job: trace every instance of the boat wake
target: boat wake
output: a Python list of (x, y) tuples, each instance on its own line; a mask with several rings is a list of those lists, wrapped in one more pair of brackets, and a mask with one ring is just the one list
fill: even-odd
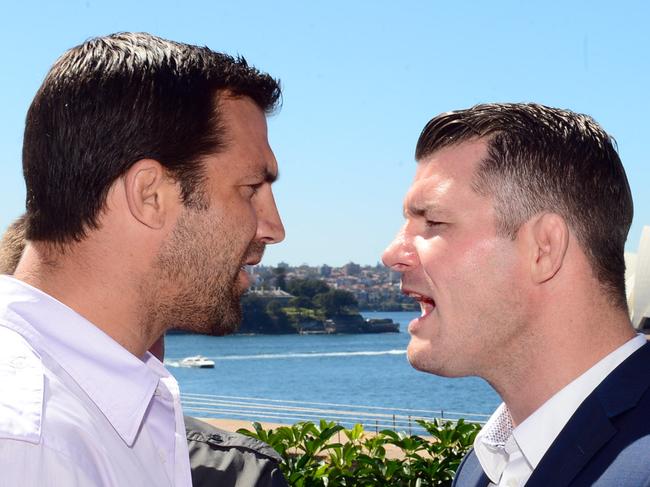
[[(300, 358), (313, 358), (336, 357), (367, 356), (400, 355), (406, 354), (406, 350), (386, 350), (382, 351), (353, 351), (331, 352), (297, 352), (291, 353), (269, 354), (238, 355), (205, 357), (216, 361), (237, 360), (270, 360)], [(165, 365), (172, 367), (176, 367), (180, 366), (178, 360), (165, 360)]]

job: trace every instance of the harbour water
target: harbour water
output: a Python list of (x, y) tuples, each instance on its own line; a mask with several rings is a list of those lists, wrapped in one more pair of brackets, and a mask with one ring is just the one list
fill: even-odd
[[(169, 335), (166, 342), (166, 361), (169, 369), (178, 380), (186, 403), (190, 396), (200, 395), (205, 397), (236, 398), (273, 404), (280, 401), (293, 401), (297, 404), (334, 404), (344, 406), (343, 409), (392, 408), (401, 411), (419, 411), (422, 416), (438, 416), (437, 411), (450, 418), (455, 413), (467, 413), (490, 414), (500, 402), (498, 396), (483, 380), (476, 378), (446, 379), (416, 371), (407, 363), (406, 350), (409, 339), (407, 324), (418, 312), (369, 312), (362, 314), (367, 318), (390, 318), (400, 323), (401, 333), (342, 335), (268, 335), (212, 337), (193, 335)], [(215, 361), (215, 369), (182, 368), (173, 366), (183, 358), (197, 353)], [(200, 407), (193, 415), (219, 416), (216, 414), (201, 414)], [(231, 412), (238, 411), (237, 406), (232, 406)]]

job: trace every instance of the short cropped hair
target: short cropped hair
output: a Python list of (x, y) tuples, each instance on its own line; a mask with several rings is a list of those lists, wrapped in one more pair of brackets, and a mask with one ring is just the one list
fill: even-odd
[(443, 147), (483, 138), (487, 143), (488, 155), (479, 165), (473, 179), (474, 191), (494, 197), (498, 233), (514, 239), (521, 225), (535, 215), (544, 212), (552, 212), (563, 216), (587, 256), (595, 276), (618, 308), (626, 309), (624, 247), (633, 216), (633, 204), (629, 184), (613, 139), (589, 116), (541, 104), (481, 104), (468, 109), (444, 113), (432, 119), (423, 130), (416, 146), (416, 158), (419, 162)]
[(26, 202), (27, 212), (26, 235), (29, 240), (63, 243), (82, 240), (88, 229), (97, 228), (99, 214), (104, 206), (110, 185), (140, 159), (151, 158), (160, 162), (179, 183), (184, 204), (188, 206), (202, 202), (203, 157), (223, 150), (226, 144), (217, 98), (224, 93), (236, 97), (249, 97), (267, 114), (277, 107), (281, 94), (278, 81), (248, 65), (243, 57), (236, 58), (201, 47), (170, 41), (144, 33), (119, 33), (89, 40), (63, 54), (53, 65), (31, 104), (27, 115), (23, 149), (23, 168), (27, 189)]
[(13, 274), (22, 256), (26, 242), (25, 241), (25, 217), (23, 215), (11, 223), (0, 239), (0, 274)]

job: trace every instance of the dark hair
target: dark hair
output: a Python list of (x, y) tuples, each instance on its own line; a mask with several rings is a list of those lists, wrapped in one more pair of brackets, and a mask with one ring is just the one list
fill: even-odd
[(165, 40), (146, 33), (119, 33), (90, 40), (64, 53), (51, 68), (28, 110), (23, 147), (23, 167), (27, 190), (27, 216), (26, 235), (28, 239), (63, 243), (84, 239), (88, 228), (96, 228), (110, 185), (139, 160), (147, 157), (159, 161), (180, 184), (183, 201), (188, 206), (203, 204), (201, 191), (204, 174), (201, 159), (225, 148), (224, 131), (218, 109), (218, 95), (225, 93), (237, 97), (249, 97), (267, 114), (278, 105), (280, 90), (278, 81), (248, 65), (243, 57), (236, 58), (201, 47)]
[(496, 224), (500, 234), (514, 238), (521, 225), (534, 215), (543, 212), (555, 212), (564, 218), (587, 255), (597, 279), (618, 307), (626, 310), (624, 246), (634, 213), (630, 188), (613, 139), (591, 117), (565, 110), (534, 104), (483, 104), (467, 109), (442, 114), (432, 119), (422, 131), (416, 147), (416, 159), (420, 161), (443, 147), (482, 138), (487, 141), (488, 155), (478, 166), (473, 182), (475, 192), (494, 197), (497, 219)]

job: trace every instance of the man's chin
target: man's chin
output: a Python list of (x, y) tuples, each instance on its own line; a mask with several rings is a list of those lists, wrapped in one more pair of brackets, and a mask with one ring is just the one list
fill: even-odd
[(231, 334), (237, 331), (241, 323), (242, 317), (241, 305), (239, 300), (228, 305), (222, 305), (216, 309), (212, 309), (207, 312), (194, 314), (194, 318), (187, 316), (185, 320), (176, 322), (175, 328), (181, 330), (197, 334), (220, 336)]
[(214, 324), (210, 327), (210, 332), (206, 334), (214, 336), (222, 336), (229, 335), (235, 333), (239, 328), (241, 323), (241, 319), (236, 322), (230, 323), (226, 323), (222, 322)]
[(222, 336), (234, 333), (239, 329), (242, 319), (242, 308), (238, 297), (237, 302), (228, 307), (228, 309), (220, 310), (219, 316), (212, 320), (207, 333), (208, 334), (216, 336)]

